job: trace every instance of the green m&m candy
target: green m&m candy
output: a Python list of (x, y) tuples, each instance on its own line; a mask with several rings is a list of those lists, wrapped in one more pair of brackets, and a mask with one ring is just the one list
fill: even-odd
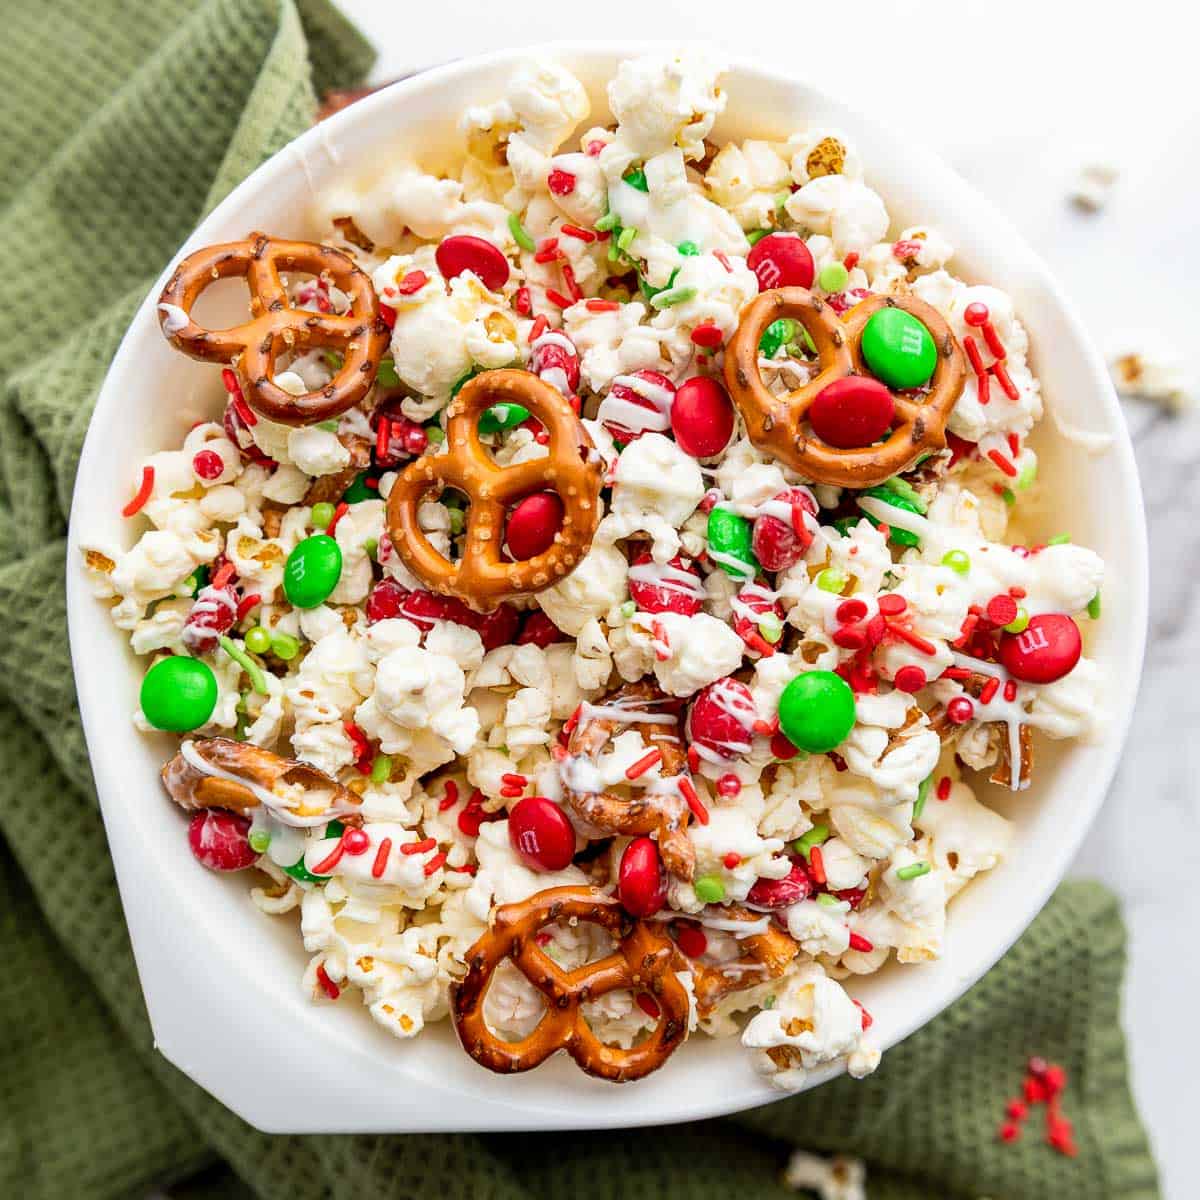
[(760, 567), (752, 549), (752, 526), (748, 520), (728, 509), (718, 506), (710, 511), (707, 529), (710, 557), (728, 574), (736, 580), (745, 581), (753, 579)]
[(340, 578), (342, 567), (342, 554), (337, 542), (327, 534), (317, 534), (300, 541), (289, 555), (285, 565), (283, 583), (288, 601), (296, 608), (307, 609), (317, 607), (332, 593)]
[(841, 677), (830, 671), (816, 670), (800, 674), (791, 680), (782, 693), (779, 704), (780, 729), (795, 746), (810, 753), (824, 753), (837, 747), (849, 733), (855, 723), (855, 705), (853, 693), (848, 685)]
[(860, 345), (862, 355), (873, 374), (892, 389), (907, 389), (921, 387), (929, 381), (937, 364), (937, 346), (927, 327), (915, 317), (898, 307), (883, 307), (871, 316), (863, 329)]
[(379, 498), (378, 491), (367, 487), (365, 483), (368, 473), (364, 472), (357, 476), (343, 494), (342, 499), (348, 504), (355, 504), (366, 500)]
[(485, 411), (480, 417), (478, 423), (478, 432), (482, 435), (493, 434), (516, 427), (528, 419), (530, 415), (529, 410), (520, 405), (512, 403), (496, 404)]
[(203, 661), (182, 655), (165, 658), (154, 664), (144, 677), (140, 691), (140, 707), (149, 724), (158, 729), (176, 732), (190, 731), (204, 725), (212, 715), (218, 698), (217, 682), (211, 668)]
[[(863, 495), (872, 497), (890, 506), (919, 515), (924, 506), (921, 502), (899, 494), (884, 486), (878, 486), (864, 490)], [(889, 524), (889, 540), (896, 545), (908, 547), (918, 546), (920, 541), (919, 536), (910, 531)], [(864, 511), (867, 520), (876, 528), (881, 523), (878, 518)]]

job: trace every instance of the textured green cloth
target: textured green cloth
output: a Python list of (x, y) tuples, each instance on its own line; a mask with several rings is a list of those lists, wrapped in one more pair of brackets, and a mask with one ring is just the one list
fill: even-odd
[[(860, 1154), (868, 1160), (872, 1198), (1139, 1199), (1157, 1196), (1154, 1168), (1129, 1093), (1118, 1013), (1124, 934), (1114, 900), (1096, 886), (1065, 886), (1005, 960), (944, 1016), (888, 1054), (876, 1077), (859, 1084), (845, 1078), (810, 1094), (722, 1121), (656, 1130), (548, 1136), (272, 1137), (250, 1130), (156, 1054), (127, 939), (74, 703), (64, 616), (64, 519), (88, 415), (111, 355), (139, 300), (196, 220), (253, 167), (308, 125), (317, 91), (356, 79), (370, 61), (368, 48), (323, 0), (166, 0), (122, 4), (112, 0), (4, 0), (0, 55), (7, 94), (0, 121), (0, 241), (10, 273), (0, 325), (0, 779), (0, 1195), (45, 1200), (139, 1197), (155, 1183), (182, 1197), (419, 1197), (610, 1200), (620, 1194), (782, 1196), (779, 1174), (791, 1146)], [(1000, 1146), (995, 1132), (1030, 1052), (1063, 1062), (1071, 1073), (1064, 1111), (1075, 1120), (1081, 1156), (1071, 1161), (1042, 1145), (1040, 1109), (1017, 1146)]]

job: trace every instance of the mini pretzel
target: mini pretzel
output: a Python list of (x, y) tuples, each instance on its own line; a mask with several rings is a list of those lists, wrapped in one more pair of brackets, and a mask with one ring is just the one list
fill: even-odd
[[(809, 479), (827, 484), (860, 489), (876, 485), (909, 468), (923, 454), (941, 449), (946, 445), (945, 424), (964, 386), (965, 362), (961, 348), (943, 318), (931, 306), (912, 296), (870, 296), (840, 318), (826, 302), (797, 286), (763, 292), (746, 307), (726, 352), (725, 377), (729, 393), (743, 417), (752, 443)], [(860, 350), (861, 333), (870, 316), (885, 306), (896, 306), (924, 323), (939, 349), (938, 360), (923, 403), (907, 395), (893, 393), (895, 410), (891, 432), (884, 442), (869, 447), (842, 449), (827, 445), (807, 428), (805, 417), (816, 396), (833, 381), (855, 374), (869, 375)], [(783, 317), (797, 320), (807, 331), (817, 351), (819, 372), (809, 383), (780, 397), (765, 386), (758, 367), (759, 344), (766, 327)]]
[[(363, 823), (359, 810), (362, 798), (310, 764), (282, 757), (252, 744), (219, 737), (189, 741), (190, 757), (204, 765), (198, 767), (182, 750), (162, 767), (161, 776), (165, 789), (174, 801), (187, 811), (219, 807), (243, 814), (259, 806), (264, 791), (279, 799), (281, 808), (285, 807), (307, 823), (317, 823), (317, 817), (336, 818), (346, 825), (359, 826)], [(290, 801), (300, 801), (294, 808)]]
[[(729, 962), (709, 964), (690, 959), (677, 949), (682, 969), (690, 969), (693, 975), (698, 1014), (703, 1018), (709, 1015), (726, 995), (753, 987), (782, 975), (799, 951), (798, 943), (771, 922), (765, 932), (738, 939), (739, 957)], [(751, 923), (763, 921), (763, 914), (754, 913), (740, 906), (733, 905), (720, 910), (721, 919)]]
[[(572, 571), (587, 553), (597, 526), (603, 464), (579, 418), (558, 390), (525, 370), (503, 369), (486, 371), (467, 382), (449, 406), (445, 453), (427, 453), (409, 465), (397, 479), (389, 495), (387, 514), (388, 536), (407, 568), (435, 592), (456, 597), (478, 611), (489, 611), (506, 599), (547, 589)], [(495, 464), (480, 440), (477, 427), (480, 416), (494, 404), (521, 404), (544, 425), (549, 436), (549, 455), (503, 468)], [(504, 561), (501, 556), (507, 508), (531, 495), (546, 491), (556, 492), (563, 505), (562, 525), (551, 547), (524, 561)], [(430, 493), (448, 486), (466, 493), (470, 501), (461, 559), (454, 563), (434, 548), (418, 523), (418, 508)]]
[[(685, 1039), (688, 1031), (689, 998), (676, 973), (676, 952), (670, 939), (651, 923), (630, 919), (617, 900), (594, 887), (575, 885), (544, 890), (522, 901), (497, 908), (491, 926), (467, 952), (468, 975), (451, 988), (453, 1020), (465, 1051), (484, 1067), (503, 1074), (530, 1070), (564, 1048), (584, 1072), (617, 1083), (640, 1078), (656, 1070)], [(545, 997), (547, 1009), (534, 1030), (520, 1041), (505, 1042), (486, 1026), (483, 1006), (494, 971), (507, 957)], [(660, 1010), (654, 1030), (640, 1043), (629, 1050), (605, 1045), (591, 1032), (580, 1006), (611, 991), (627, 988), (651, 994)], [(587, 921), (605, 928), (618, 943), (615, 952), (603, 959), (565, 972), (537, 944), (535, 936), (544, 926), (560, 921)]]
[[(237, 364), (246, 382), (252, 407), (272, 420), (294, 426), (311, 424), (337, 416), (362, 400), (374, 384), (378, 366), (391, 338), (369, 278), (339, 251), (315, 243), (280, 240), (256, 232), (243, 241), (215, 245), (196, 251), (181, 262), (160, 295), (159, 320), (170, 343), (196, 359)], [(194, 322), (190, 313), (200, 295), (217, 279), (244, 276), (250, 292), (251, 321), (226, 329), (212, 331)], [(274, 381), (277, 359), (285, 353), (306, 351), (314, 347), (333, 349), (343, 356), (342, 364), (326, 387), (294, 397)], [(351, 311), (343, 316), (292, 308), (279, 275), (280, 269), (325, 277), (351, 298)], [(169, 328), (177, 308), (187, 317), (187, 324), (178, 329)]]
[[(1034, 763), (1031, 727), (1023, 723), (1018, 726), (1018, 757), (1015, 783), (1013, 771), (1014, 767), (1011, 743), (1006, 722), (990, 722), (989, 741), (997, 750), (997, 761), (988, 781), (1015, 791), (1024, 790), (1031, 782)], [(951, 722), (944, 705), (939, 705), (930, 712), (930, 725), (940, 735), (943, 745), (953, 742), (966, 726)], [(978, 672), (973, 672), (963, 683), (964, 692), (977, 699), (991, 676)]]
[[(587, 792), (564, 787), (565, 803), (582, 821), (602, 833), (629, 835), (657, 834), (659, 849), (668, 872), (690, 881), (694, 875), (695, 850), (685, 830), (691, 810), (677, 787), (659, 793), (636, 788), (630, 800), (607, 792)], [(638, 732), (649, 749), (656, 749), (661, 753), (660, 774), (668, 778), (682, 775), (686, 763), (682, 734), (682, 712), (673, 725), (633, 720), (627, 722), (601, 717), (580, 720), (569, 734), (567, 753), (595, 761), (616, 731), (630, 728)], [(665, 711), (654, 706), (671, 700), (652, 681), (644, 680), (624, 685), (605, 698), (602, 705), (626, 705), (634, 712), (659, 713)]]

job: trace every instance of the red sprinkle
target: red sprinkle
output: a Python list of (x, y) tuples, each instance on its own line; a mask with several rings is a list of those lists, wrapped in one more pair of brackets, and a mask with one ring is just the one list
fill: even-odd
[(1007, 1143), (1011, 1143), (1018, 1140), (1021, 1132), (1019, 1126), (1010, 1122), (1002, 1125), (999, 1132), (999, 1136), (1001, 1140)]
[(1012, 381), (1003, 363), (995, 362), (991, 369), (1001, 387), (1008, 399), (1015, 402), (1020, 399), (1020, 392)]
[(717, 259), (728, 273), (733, 273), (733, 268), (727, 255), (721, 250), (718, 249), (713, 251), (713, 257)]
[(1008, 443), (1011, 453), (1014, 457), (1019, 457), (1021, 450), (1019, 436), (1014, 432), (1010, 432), (1007, 436)]
[(851, 931), (849, 938), (849, 948), (858, 952), (867, 953), (872, 952), (874, 948), (873, 944), (866, 938), (855, 932)]
[(853, 999), (853, 1002), (859, 1009), (862, 1015), (862, 1029), (865, 1033), (873, 1024), (874, 1020), (872, 1016), (859, 1001)]
[(625, 770), (625, 777), (630, 780), (636, 779), (650, 770), (656, 765), (662, 761), (662, 751), (655, 748)]
[(949, 799), (952, 788), (952, 779), (947, 775), (941, 777), (937, 785), (936, 796), (939, 801), (945, 801)]
[(153, 466), (148, 465), (143, 467), (141, 485), (133, 498), (122, 510), (122, 516), (128, 518), (134, 516), (145, 505), (153, 490), (155, 478), (155, 471)]
[(816, 884), (823, 886), (828, 882), (823, 862), (823, 856), (819, 846), (812, 846), (809, 853), (808, 873)]
[(397, 313), (396, 309), (387, 304), (380, 302), (380, 315), (389, 328), (394, 328), (397, 317)]
[(690, 958), (697, 958), (703, 955), (707, 948), (707, 937), (699, 925), (689, 922), (676, 922), (675, 933), (675, 939), (681, 951)]
[(1025, 1119), (1028, 1114), (1028, 1107), (1021, 1099), (1013, 1098), (1008, 1101), (1006, 1105), (1006, 1115), (1015, 1121), (1021, 1121)]
[(585, 307), (588, 311), (595, 312), (618, 311), (621, 306), (618, 302), (599, 298), (591, 298), (586, 301)]
[(563, 263), (561, 267), (561, 272), (569, 293), (573, 302), (577, 302), (583, 298), (583, 293), (576, 280), (573, 268), (568, 263)]
[(329, 875), (345, 853), (345, 845), (340, 837), (332, 852), (324, 859), (312, 868), (312, 875)]
[(457, 783), (449, 779), (445, 785), (445, 790), (443, 798), (439, 803), (439, 811), (445, 811), (456, 804), (459, 798)]
[(546, 289), (546, 299), (561, 309), (565, 309), (571, 306), (574, 302), (572, 299), (553, 289)]
[(1018, 607), (1015, 600), (1006, 592), (992, 597), (988, 602), (985, 610), (988, 620), (997, 626), (1005, 626), (1016, 620), (1018, 613)]
[(980, 704), (985, 706), (991, 702), (1000, 687), (1000, 679), (992, 676), (984, 686), (980, 693), (979, 700)]
[(927, 683), (926, 673), (918, 666), (910, 664), (899, 669), (896, 673), (893, 681), (896, 688), (901, 691), (910, 694), (920, 691)]
[(226, 586), (231, 580), (235, 573), (235, 569), (232, 563), (226, 561), (217, 569), (212, 578), (209, 586), (218, 590)]
[(569, 224), (564, 224), (560, 227), (560, 231), (563, 235), (572, 237), (590, 244), (598, 239), (595, 232)]
[(547, 180), (548, 188), (553, 195), (563, 196), (571, 194), (575, 189), (577, 180), (575, 175), (558, 168), (554, 168), (549, 173)]
[(899, 624), (888, 621), (888, 631), (900, 638), (921, 652), (929, 656), (934, 656), (938, 652), (934, 645), (919, 635)]
[(262, 602), (262, 598), (260, 594), (255, 593), (244, 597), (238, 604), (235, 617), (235, 624), (240, 622), (251, 611)]
[(532, 300), (530, 291), (528, 287), (524, 285), (518, 288), (514, 296), (514, 307), (518, 314), (527, 317), (532, 313)]
[(435, 848), (437, 844), (436, 840), (432, 838), (410, 843), (402, 844), (400, 848), (402, 854), (409, 855), (426, 852)]
[(328, 975), (325, 970), (323, 965), (318, 965), (316, 969), (316, 976), (318, 983), (329, 999), (335, 1001), (339, 998), (340, 992), (339, 988)]
[(427, 284), (429, 279), (428, 275), (419, 269), (405, 275), (399, 282), (396, 289), (399, 295), (413, 295)]
[(735, 797), (740, 794), (742, 787), (741, 780), (735, 775), (731, 773), (721, 776), (717, 781), (716, 787), (718, 794), (730, 798)]
[(387, 451), (390, 438), (390, 421), (388, 417), (381, 415), (378, 421), (376, 447), (376, 459), (382, 461), (387, 457)]
[(701, 801), (691, 780), (685, 776), (680, 779), (679, 789), (692, 813), (700, 825), (707, 825), (709, 821), (709, 813)]
[(694, 344), (707, 349), (716, 349), (723, 343), (723, 333), (717, 325), (710, 323), (704, 323), (695, 327), (692, 331), (690, 337)]
[(986, 372), (982, 360), (982, 356), (977, 343), (972, 335), (966, 335), (963, 340), (963, 345), (971, 365), (977, 376), (984, 376)]
[(461, 873), (473, 876), (477, 873), (478, 868), (476, 864), (463, 864), (465, 865), (454, 867), (448, 867), (447, 869), (454, 872)]
[(1006, 357), (1006, 351), (1004, 346), (990, 321), (985, 321), (981, 327), (981, 331), (985, 342), (997, 361), (1003, 361)]
[(986, 405), (990, 403), (990, 375), (986, 373), (977, 376), (977, 394), (980, 405)]
[(344, 501), (340, 501), (337, 505), (332, 519), (326, 530), (327, 535), (332, 536), (338, 524), (344, 515), (348, 512), (349, 504)]
[(540, 314), (535, 320), (533, 325), (530, 330), (527, 339), (529, 344), (536, 342), (539, 337), (549, 328), (549, 320), (544, 314)]
[(385, 871), (392, 846), (392, 839), (384, 838), (379, 845), (375, 859), (373, 863), (371, 873), (374, 878), (380, 878)]
[(907, 609), (907, 603), (904, 597), (895, 593), (889, 593), (880, 597), (878, 603), (879, 611), (885, 615), (894, 616), (901, 614)]
[(987, 456), (997, 467), (1007, 475), (1011, 477), (1016, 477), (1018, 473), (1017, 469), (1014, 464), (999, 451), (994, 449), (987, 452)]
[(528, 782), (527, 777), (522, 774), (509, 772), (502, 775), (501, 778), (502, 783), (509, 786), (514, 786), (524, 788)]
[(447, 857), (446, 852), (441, 852), (427, 862), (424, 867), (423, 872), (426, 877), (429, 877), (445, 864)]
[(854, 269), (860, 258), (859, 252), (850, 252), (845, 257), (843, 261), (843, 265), (847, 271)]
[(723, 858), (723, 864), (727, 870), (732, 870), (739, 866), (742, 860), (740, 855), (734, 852), (729, 852)]

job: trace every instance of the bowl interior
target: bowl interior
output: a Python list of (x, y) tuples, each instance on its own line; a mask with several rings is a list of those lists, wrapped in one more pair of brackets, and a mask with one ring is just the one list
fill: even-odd
[[(597, 1127), (660, 1123), (734, 1111), (779, 1097), (753, 1070), (736, 1040), (693, 1039), (656, 1075), (617, 1090), (581, 1075), (564, 1055), (521, 1077), (491, 1076), (461, 1052), (447, 1023), (403, 1044), (376, 1026), (356, 999), (314, 1007), (300, 989), (305, 956), (294, 918), (267, 918), (251, 904), (244, 879), (223, 879), (194, 866), (178, 814), (163, 796), (156, 773), (173, 749), (169, 738), (140, 736), (131, 725), (141, 670), (75, 567), (80, 541), (130, 545), (133, 532), (119, 514), (131, 491), (138, 457), (178, 443), (191, 423), (220, 411), (219, 374), (170, 350), (153, 316), (157, 285), (131, 325), (102, 390), (80, 464), (71, 527), (69, 617), (79, 698), (104, 815), (158, 1046), (170, 1059), (252, 1124), (271, 1131), (390, 1131)], [(954, 901), (941, 961), (918, 967), (891, 967), (850, 989), (873, 1012), (880, 1044), (890, 1046), (936, 1014), (984, 972), (1024, 929), (1063, 875), (1111, 778), (1136, 691), (1145, 626), (1146, 564), (1140, 493), (1123, 421), (1102, 365), (1046, 271), (1003, 218), (935, 157), (801, 83), (740, 63), (727, 76), (729, 107), (714, 137), (781, 137), (807, 124), (830, 123), (855, 141), (898, 230), (917, 221), (937, 225), (957, 248), (955, 273), (1009, 290), (1030, 333), (1049, 411), (1037, 445), (1049, 496), (1029, 533), (1040, 536), (1066, 530), (1101, 553), (1110, 565), (1102, 620), (1088, 628), (1089, 652), (1107, 668), (1111, 700), (1105, 736), (1090, 745), (1040, 745), (1034, 786), (1017, 797), (992, 792), (987, 800), (1017, 823), (1010, 857)], [(627, 45), (555, 45), (452, 64), (390, 88), (310, 131), (263, 166), (202, 223), (182, 251), (262, 230), (287, 236), (312, 235), (316, 194), (336, 181), (369, 180), (399, 156), (435, 170), (452, 165), (461, 110), (498, 99), (514, 67), (526, 56), (551, 57), (576, 71), (593, 96), (592, 120), (608, 120), (603, 87), (619, 61), (640, 49)]]

